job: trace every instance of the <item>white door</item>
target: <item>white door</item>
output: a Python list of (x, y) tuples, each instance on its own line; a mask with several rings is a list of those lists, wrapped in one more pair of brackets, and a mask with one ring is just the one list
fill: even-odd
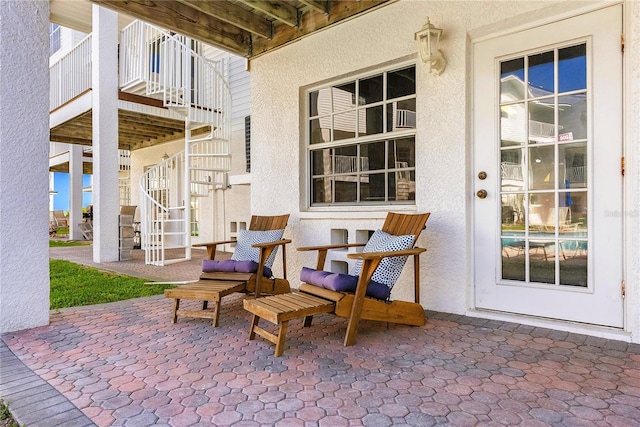
[(623, 328), (622, 273), (623, 269), (622, 138), (622, 6), (614, 6), (517, 33), (474, 43), (474, 113), (474, 258), (475, 302), (476, 308)]

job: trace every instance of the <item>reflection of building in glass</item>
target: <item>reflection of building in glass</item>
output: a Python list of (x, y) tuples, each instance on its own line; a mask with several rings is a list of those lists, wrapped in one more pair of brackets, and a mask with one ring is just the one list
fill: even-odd
[[(586, 189), (587, 174), (586, 133), (586, 93), (581, 93), (557, 97), (557, 104), (551, 91), (527, 85), (518, 75), (510, 74), (501, 79), (501, 160), (502, 216), (503, 223), (524, 223), (525, 203), (528, 204), (529, 213), (535, 210), (537, 215), (545, 217), (547, 212), (555, 212), (556, 205), (567, 208), (569, 219), (572, 211), (581, 215), (586, 214), (586, 192), (566, 191), (570, 189)], [(534, 191), (526, 203), (524, 195), (525, 190)], [(554, 194), (555, 189), (560, 191), (557, 203)], [(539, 193), (546, 190), (550, 193)], [(556, 124), (556, 109), (558, 120)]]

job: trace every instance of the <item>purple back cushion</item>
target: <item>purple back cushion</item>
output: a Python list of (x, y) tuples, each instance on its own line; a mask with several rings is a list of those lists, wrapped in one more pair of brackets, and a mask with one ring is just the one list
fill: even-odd
[[(354, 276), (345, 274), (326, 272), (303, 267), (299, 278), (304, 282), (330, 290), (342, 292), (354, 292), (356, 288), (358, 280), (358, 276)], [(390, 288), (386, 285), (371, 280), (367, 287), (366, 295), (375, 298), (383, 300), (387, 300), (390, 295)]]
[[(254, 273), (257, 271), (258, 263), (251, 261), (239, 261), (229, 259), (225, 260), (203, 260), (202, 265), (202, 272), (231, 272)], [(263, 273), (265, 277), (272, 277), (272, 270), (265, 266)]]

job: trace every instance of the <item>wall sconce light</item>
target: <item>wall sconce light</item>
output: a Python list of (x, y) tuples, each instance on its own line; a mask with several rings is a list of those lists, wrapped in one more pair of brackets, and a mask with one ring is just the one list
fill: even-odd
[(446, 67), (447, 63), (442, 52), (438, 49), (439, 45), (439, 41), (442, 34), (442, 29), (436, 27), (431, 23), (428, 16), (426, 22), (419, 31), (415, 33), (415, 39), (418, 44), (418, 48), (423, 62), (430, 66), (430, 72), (436, 75), (440, 75)]

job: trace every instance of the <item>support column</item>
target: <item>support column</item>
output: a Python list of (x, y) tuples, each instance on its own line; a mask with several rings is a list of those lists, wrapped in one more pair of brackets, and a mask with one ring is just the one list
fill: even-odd
[(49, 198), (48, 194), (49, 180), (48, 164), (49, 150), (49, 74), (48, 65), (49, 43), (48, 33), (49, 23), (49, 0), (44, 0), (19, 1), (0, 1), (0, 182), (2, 187), (0, 193), (0, 333), (47, 325), (49, 321), (49, 259), (48, 250)]
[(117, 52), (118, 34), (117, 13), (93, 4), (92, 61), (92, 100), (93, 140), (93, 182), (94, 228), (93, 261), (98, 263), (102, 262), (117, 261), (119, 257), (118, 246), (119, 242), (118, 231), (119, 198), (118, 183), (118, 125), (117, 72), (118, 57)]
[(70, 192), (69, 235), (69, 240), (82, 240), (83, 236), (78, 226), (82, 221), (82, 204), (83, 194), (82, 190), (83, 182), (83, 146), (69, 143), (69, 180)]

